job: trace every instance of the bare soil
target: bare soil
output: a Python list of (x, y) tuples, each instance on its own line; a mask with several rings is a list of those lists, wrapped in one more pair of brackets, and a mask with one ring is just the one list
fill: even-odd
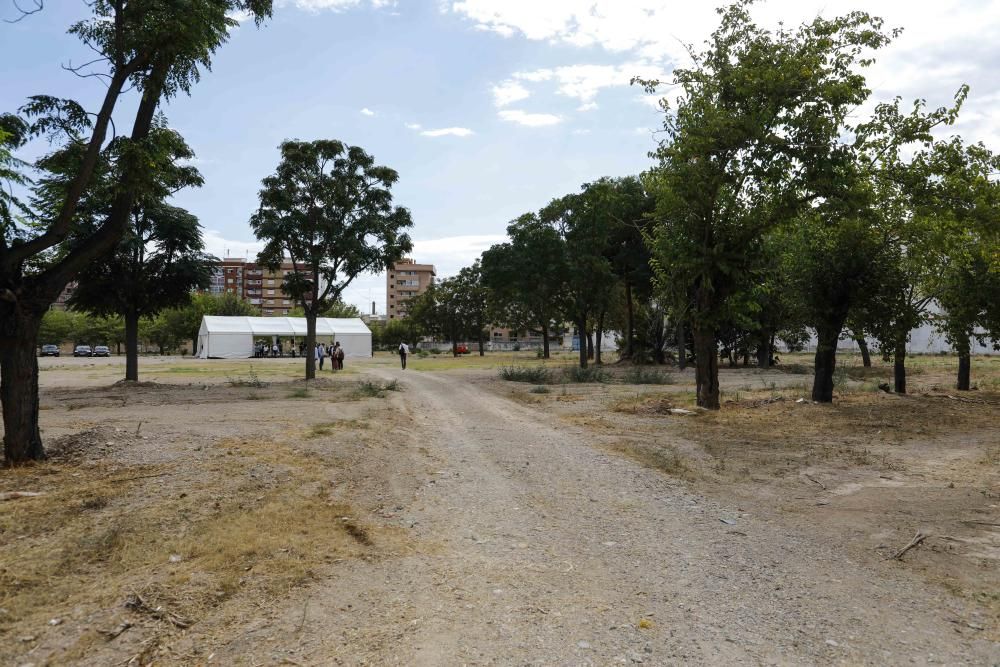
[[(691, 411), (692, 376), (673, 370), (671, 384), (649, 385), (615, 383), (547, 385), (545, 391), (499, 379), (493, 366), (512, 360), (415, 359), (404, 373), (390, 357), (378, 357), (308, 384), (293, 379), (301, 362), (268, 359), (252, 363), (143, 359), (144, 384), (119, 386), (120, 360), (43, 360), (42, 424), (51, 461), (0, 473), (0, 490), (43, 493), (0, 502), (0, 664), (80, 664), (352, 664), (1000, 664), (1000, 394), (948, 391), (947, 364), (916, 364), (912, 396), (897, 397), (870, 390), (882, 370), (855, 372), (832, 407), (797, 402), (808, 376), (781, 371), (723, 370), (726, 405), (717, 415)], [(919, 532), (928, 536), (898, 559), (891, 558)], [(973, 369), (990, 389), (991, 365)]]

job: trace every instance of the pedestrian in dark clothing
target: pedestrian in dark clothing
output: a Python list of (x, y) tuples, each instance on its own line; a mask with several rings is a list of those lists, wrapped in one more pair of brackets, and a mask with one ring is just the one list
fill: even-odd
[(337, 368), (339, 370), (343, 370), (344, 366), (343, 362), (344, 362), (345, 355), (344, 348), (337, 342), (336, 349), (336, 354), (335, 356)]
[(404, 371), (406, 368), (407, 357), (409, 353), (409, 347), (405, 342), (401, 342), (398, 351), (400, 357), (401, 363), (401, 367)]

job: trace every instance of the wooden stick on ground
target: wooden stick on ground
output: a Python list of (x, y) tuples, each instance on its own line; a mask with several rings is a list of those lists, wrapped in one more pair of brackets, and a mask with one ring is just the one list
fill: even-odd
[(827, 490), (827, 488), (824, 484), (808, 474), (804, 474), (805, 477), (811, 481), (819, 485), (823, 490)]
[(918, 531), (912, 540), (905, 546), (894, 554), (891, 559), (902, 560), (902, 556), (910, 550), (918, 545), (929, 536)]

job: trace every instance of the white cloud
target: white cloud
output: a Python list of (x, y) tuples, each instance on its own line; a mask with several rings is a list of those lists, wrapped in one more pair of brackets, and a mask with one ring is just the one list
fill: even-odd
[(494, 102), (497, 107), (507, 106), (511, 103), (525, 99), (530, 96), (530, 92), (521, 84), (516, 81), (507, 80), (498, 85), (492, 87), (492, 93), (494, 97)]
[(596, 65), (580, 64), (522, 72), (515, 72), (510, 79), (515, 81), (542, 82), (555, 81), (557, 93), (579, 100), (584, 103), (591, 102), (602, 89), (612, 87), (628, 87), (633, 77), (665, 80), (669, 74), (660, 66), (644, 61), (631, 61), (618, 65)]
[(360, 114), (370, 117), (374, 116), (377, 114), (375, 112), (365, 107), (360, 110)]
[(420, 130), (422, 127), (422, 125), (418, 123), (405, 123), (405, 127), (412, 130)]
[(473, 135), (474, 133), (471, 129), (460, 127), (450, 127), (446, 128), (424, 130), (420, 133), (422, 136), (433, 137), (449, 136), (466, 137)]
[(598, 104), (595, 102), (587, 102), (577, 107), (577, 111), (585, 112), (595, 110), (598, 108)]
[(541, 113), (529, 113), (522, 110), (502, 110), (498, 112), (501, 119), (509, 122), (513, 122), (524, 126), (533, 127), (551, 126), (562, 122), (562, 118), (556, 115)]
[[(308, 11), (315, 12), (326, 10), (338, 12), (343, 11), (357, 7), (362, 4), (362, 0), (283, 0), (280, 4), (284, 5), (293, 4), (298, 8)], [(395, 0), (368, 0), (367, 4), (376, 9), (381, 9), (387, 7), (393, 7), (397, 4)]]

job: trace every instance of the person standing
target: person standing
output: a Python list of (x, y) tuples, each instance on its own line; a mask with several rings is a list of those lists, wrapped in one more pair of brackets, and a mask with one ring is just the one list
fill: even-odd
[(400, 357), (401, 363), (401, 367), (404, 371), (406, 369), (406, 365), (407, 357), (409, 353), (409, 347), (405, 342), (401, 342), (399, 346), (398, 352)]
[(317, 343), (315, 351), (316, 358), (318, 362), (319, 370), (322, 370), (324, 362), (325, 352), (324, 346), (320, 343)]
[(343, 370), (344, 366), (343, 363), (345, 356), (345, 352), (343, 346), (342, 347), (339, 342), (336, 345), (336, 364), (338, 370)]

